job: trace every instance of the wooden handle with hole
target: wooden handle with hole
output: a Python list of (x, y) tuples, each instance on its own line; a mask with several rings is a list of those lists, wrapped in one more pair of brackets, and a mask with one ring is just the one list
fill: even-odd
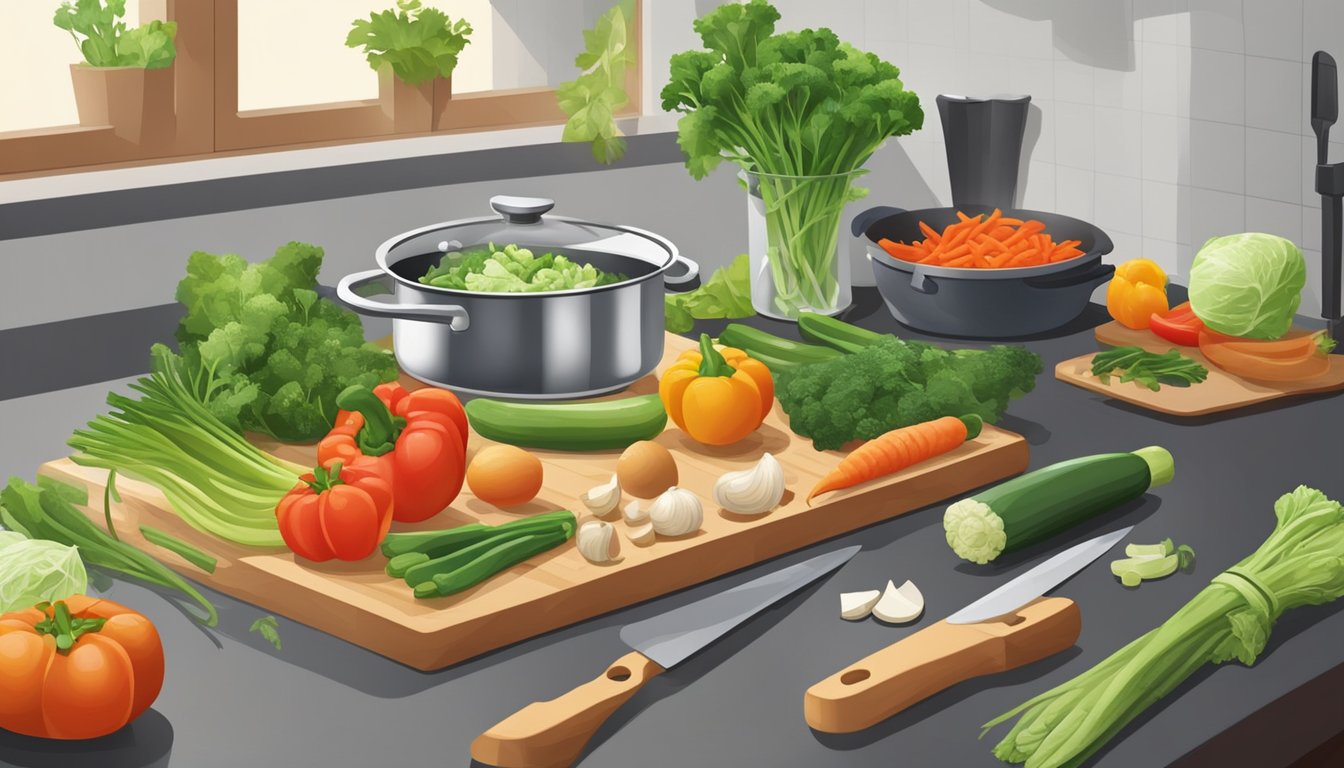
[(638, 652), (631, 652), (615, 662), (596, 678), (553, 700), (533, 703), (497, 724), (475, 739), (470, 747), (473, 760), (501, 768), (559, 768), (573, 764), (599, 727), (649, 680), (664, 671), (662, 667)]
[(874, 653), (811, 687), (805, 694), (804, 709), (806, 722), (815, 730), (831, 733), (849, 733), (867, 728), (961, 681), (1019, 667), (1065, 650), (1076, 642), (1082, 628), (1077, 604), (1063, 597), (1039, 598), (1010, 614), (974, 624), (950, 624), (942, 620)]

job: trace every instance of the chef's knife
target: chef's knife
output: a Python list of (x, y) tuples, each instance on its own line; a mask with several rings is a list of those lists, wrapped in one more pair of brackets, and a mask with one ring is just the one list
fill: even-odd
[(571, 765), (603, 722), (651, 678), (687, 659), (762, 610), (824, 576), (847, 562), (861, 547), (853, 546), (815, 557), (671, 611), (624, 627), (619, 634), (622, 641), (634, 650), (616, 661), (595, 679), (551, 701), (533, 703), (486, 731), (473, 742), (470, 752), (475, 760), (502, 768), (548, 768)]
[(1009, 670), (1044, 658), (1074, 645), (1082, 627), (1076, 603), (1068, 599), (1041, 597), (1105, 553), (1130, 532), (1132, 526), (1096, 537), (1061, 552), (948, 617), (865, 658), (811, 687), (805, 694), (804, 715), (811, 728), (828, 733), (846, 733), (865, 729), (963, 680)]
[(1316, 190), (1322, 197), (1322, 230), (1321, 247), (1322, 269), (1322, 315), (1327, 323), (1327, 334), (1337, 341), (1344, 341), (1344, 323), (1341, 319), (1341, 260), (1341, 230), (1344, 217), (1344, 163), (1328, 163), (1329, 131), (1338, 118), (1338, 91), (1336, 62), (1327, 52), (1319, 51), (1313, 55), (1311, 81), (1310, 122), (1317, 139)]

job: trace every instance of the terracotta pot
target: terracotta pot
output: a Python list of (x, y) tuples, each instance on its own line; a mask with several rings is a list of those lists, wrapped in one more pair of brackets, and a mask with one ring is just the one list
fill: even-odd
[(385, 64), (378, 68), (379, 88), (379, 101), (383, 112), (393, 123), (393, 133), (421, 133), (431, 131), (435, 110), (435, 98), (439, 82), (448, 82), (439, 78), (414, 85), (407, 84), (396, 77), (390, 66)]
[(111, 126), (117, 137), (138, 144), (171, 136), (175, 124), (174, 103), (174, 76), (172, 67), (151, 70), (137, 67), (118, 67), (102, 68), (80, 63), (71, 65), (71, 74), (80, 124), (87, 127)]
[(446, 116), (452, 97), (452, 84), (451, 77), (447, 78), (435, 78), (434, 85), (432, 120), (431, 130), (437, 131), (442, 129), (447, 123)]

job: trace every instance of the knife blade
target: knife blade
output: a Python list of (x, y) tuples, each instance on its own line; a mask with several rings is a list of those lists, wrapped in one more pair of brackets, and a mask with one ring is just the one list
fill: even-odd
[(1047, 657), (1074, 645), (1082, 628), (1077, 604), (1065, 598), (1041, 597), (1108, 551), (1132, 530), (1131, 526), (1093, 538), (1053, 556), (948, 617), (874, 653), (807, 689), (804, 702), (805, 719), (814, 730), (832, 733), (847, 733), (865, 729), (959, 682), (975, 677), (1006, 671)]
[(1131, 532), (1133, 525), (1094, 538), (1064, 550), (947, 617), (946, 621), (951, 624), (965, 624), (976, 623), (1011, 612), (1049, 591), (1074, 575), (1109, 550)]
[(556, 768), (573, 764), (600, 725), (650, 679), (695, 654), (763, 610), (842, 566), (861, 549), (854, 545), (804, 561), (651, 618), (630, 624), (620, 630), (620, 639), (633, 650), (607, 668), (603, 674), (554, 700), (533, 703), (486, 731), (472, 742), (471, 753), (474, 760), (501, 768)]

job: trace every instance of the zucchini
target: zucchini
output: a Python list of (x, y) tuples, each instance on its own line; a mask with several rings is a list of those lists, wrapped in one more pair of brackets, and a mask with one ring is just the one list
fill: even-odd
[(1148, 490), (1170, 481), (1175, 473), (1172, 455), (1164, 448), (1151, 446), (1128, 453), (1113, 453), (1083, 457), (1058, 463), (1012, 479), (974, 496), (954, 503), (946, 511), (943, 521), (947, 542), (959, 557), (980, 564), (988, 563), (1003, 553), (1017, 550), (1048, 538), (1084, 521), (1140, 497)]
[(729, 323), (718, 336), (719, 343), (725, 346), (741, 349), (750, 356), (760, 361), (773, 371), (785, 370), (807, 364), (824, 362), (842, 357), (845, 353), (833, 348), (783, 338), (753, 327), (737, 323)]
[(472, 399), (465, 406), (470, 426), (486, 439), (517, 446), (567, 451), (592, 451), (624, 448), (635, 442), (654, 438), (663, 431), (668, 417), (657, 394), (603, 401), (540, 404), (507, 402), (482, 398)]
[(843, 321), (836, 318), (809, 312), (802, 312), (798, 319), (799, 334), (806, 340), (831, 347), (845, 353), (855, 353), (861, 351), (887, 336), (886, 334), (877, 333)]

